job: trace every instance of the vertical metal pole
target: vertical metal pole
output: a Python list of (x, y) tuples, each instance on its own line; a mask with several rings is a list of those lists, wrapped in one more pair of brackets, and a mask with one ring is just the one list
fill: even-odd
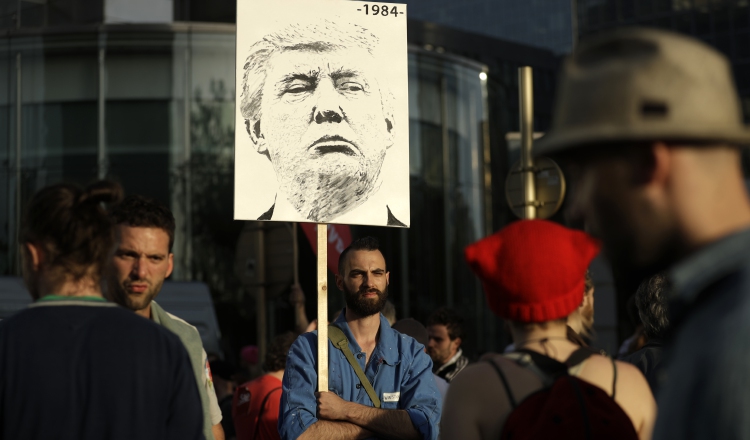
[(259, 359), (265, 359), (267, 339), (266, 293), (265, 284), (266, 280), (265, 261), (264, 223), (259, 221), (256, 235), (257, 243), (257, 264), (256, 266), (258, 287), (256, 293), (256, 313), (257, 343), (259, 354)]
[(480, 78), (480, 85), (482, 93), (482, 110), (481, 137), (483, 157), (484, 186), (483, 190), (484, 198), (484, 235), (489, 236), (493, 231), (492, 188), (491, 150), (489, 128), (488, 100), (487, 79), (486, 72), (481, 72), (486, 74)]
[(571, 50), (575, 49), (577, 45), (578, 39), (578, 15), (577, 0), (571, 0), (571, 27), (572, 39)]
[[(21, 254), (18, 245), (20, 234), (22, 188), (21, 153), (22, 149), (22, 57), (20, 51), (16, 56), (16, 140), (15, 163), (15, 188), (16, 192), (15, 197), (15, 209), (10, 212), (15, 212), (15, 222), (13, 234), (15, 238), (12, 242), (11, 248), (15, 247), (16, 251), (14, 256), (16, 273), (21, 275)], [(19, 7), (19, 22), (20, 20), (20, 5)]]
[[(10, 210), (11, 215), (15, 214), (15, 223), (10, 233), (14, 235), (9, 244), (9, 248), (12, 252), (9, 261), (15, 261), (15, 271), (17, 275), (22, 275), (21, 260), (21, 250), (18, 244), (20, 236), (21, 206), (21, 147), (22, 133), (21, 135), (22, 123), (22, 104), (21, 75), (22, 71), (21, 64), (21, 52), (16, 54), (16, 143), (15, 166), (15, 208)], [(21, 0), (17, 0), (16, 29), (20, 29), (21, 25)]]
[[(488, 97), (488, 86), (487, 88), (488, 77), (486, 72), (481, 72), (485, 75), (480, 75), (480, 84), (482, 95), (482, 111), (481, 138), (483, 150), (484, 193), (484, 235), (488, 236), (492, 234), (494, 230), (492, 195), (492, 162), (489, 128)], [(476, 343), (478, 347), (487, 347), (494, 348), (494, 327), (489, 327), (488, 322), (494, 322), (494, 319), (487, 319), (488, 310), (484, 305), (485, 303), (483, 291), (480, 285), (476, 282), (474, 292), (474, 301), (475, 307), (474, 312), (476, 325), (475, 330), (477, 337)]]
[(441, 107), (442, 145), (443, 161), (443, 177), (444, 207), (443, 211), (444, 221), (444, 253), (445, 305), (449, 306), (453, 306), (453, 282), (452, 245), (453, 241), (452, 237), (448, 235), (450, 230), (452, 191), (452, 181), (450, 155), (450, 142), (448, 130), (447, 89), (447, 82), (444, 75), (441, 79), (440, 99)]
[(318, 348), (317, 352), (318, 366), (318, 391), (328, 391), (328, 311), (327, 288), (327, 224), (317, 224), (317, 259), (318, 299), (317, 304), (318, 312), (317, 316), (318, 328)]
[(191, 132), (190, 128), (191, 121), (190, 117), (191, 113), (191, 62), (190, 55), (191, 35), (188, 30), (186, 45), (184, 55), (184, 116), (183, 132), (184, 140), (183, 160), (184, 180), (184, 224), (185, 228), (184, 247), (184, 275), (186, 280), (192, 280), (192, 213), (192, 195), (191, 144)]
[(99, 79), (97, 100), (98, 102), (98, 130), (97, 173), (98, 178), (103, 180), (106, 176), (108, 167), (106, 151), (106, 123), (105, 125), (106, 109), (106, 91), (105, 50), (101, 45), (101, 40), (98, 58), (98, 81)]
[(534, 164), (532, 153), (533, 133), (533, 83), (532, 68), (527, 66), (519, 68), (518, 72), (519, 78), (519, 97), (520, 119), (521, 147), (521, 161), (524, 186), (525, 200), (526, 205), (524, 218), (529, 219), (535, 219), (537, 214), (535, 205), (536, 199), (534, 174), (533, 170)]

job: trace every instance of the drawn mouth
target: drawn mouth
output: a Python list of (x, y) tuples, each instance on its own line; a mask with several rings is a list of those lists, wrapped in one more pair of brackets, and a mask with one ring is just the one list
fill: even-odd
[(358, 150), (356, 146), (351, 142), (342, 137), (337, 135), (331, 136), (324, 136), (320, 138), (311, 145), (307, 150), (313, 150), (318, 155), (323, 155), (331, 153), (339, 153), (351, 156), (355, 156)]

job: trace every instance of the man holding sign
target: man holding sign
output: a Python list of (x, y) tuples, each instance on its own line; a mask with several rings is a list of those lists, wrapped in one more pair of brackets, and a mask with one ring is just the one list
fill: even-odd
[(316, 369), (317, 335), (313, 332), (301, 335), (294, 343), (289, 353), (283, 382), (278, 429), (282, 439), (343, 439), (379, 437), (432, 440), (437, 439), (442, 400), (432, 375), (432, 361), (424, 351), (424, 347), (415, 340), (392, 329), (380, 312), (388, 295), (389, 271), (376, 239), (365, 237), (354, 242), (341, 254), (336, 281), (338, 288), (344, 292), (346, 305), (340, 316), (329, 328), (329, 391), (316, 392), (317, 376)]

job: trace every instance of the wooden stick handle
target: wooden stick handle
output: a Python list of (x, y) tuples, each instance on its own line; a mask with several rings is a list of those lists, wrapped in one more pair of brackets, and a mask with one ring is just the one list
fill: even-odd
[(291, 222), (292, 230), (293, 252), (293, 279), (295, 285), (299, 285), (299, 266), (298, 262), (299, 258), (298, 239), (297, 233), (298, 229), (298, 224), (295, 222)]
[(317, 250), (318, 278), (318, 314), (317, 318), (318, 328), (318, 391), (328, 391), (328, 312), (327, 289), (327, 224), (317, 224)]

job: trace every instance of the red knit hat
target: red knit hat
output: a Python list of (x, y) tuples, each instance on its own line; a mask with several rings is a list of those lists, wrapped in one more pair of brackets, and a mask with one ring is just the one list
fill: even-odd
[(522, 220), (513, 223), (496, 233), (468, 246), (465, 250), (465, 256), (472, 269), (481, 279), (490, 308), (500, 317), (519, 322), (545, 322), (563, 318), (573, 312), (583, 301), (585, 273), (591, 261), (599, 253), (600, 244), (584, 232), (570, 229), (549, 221), (539, 220)]

